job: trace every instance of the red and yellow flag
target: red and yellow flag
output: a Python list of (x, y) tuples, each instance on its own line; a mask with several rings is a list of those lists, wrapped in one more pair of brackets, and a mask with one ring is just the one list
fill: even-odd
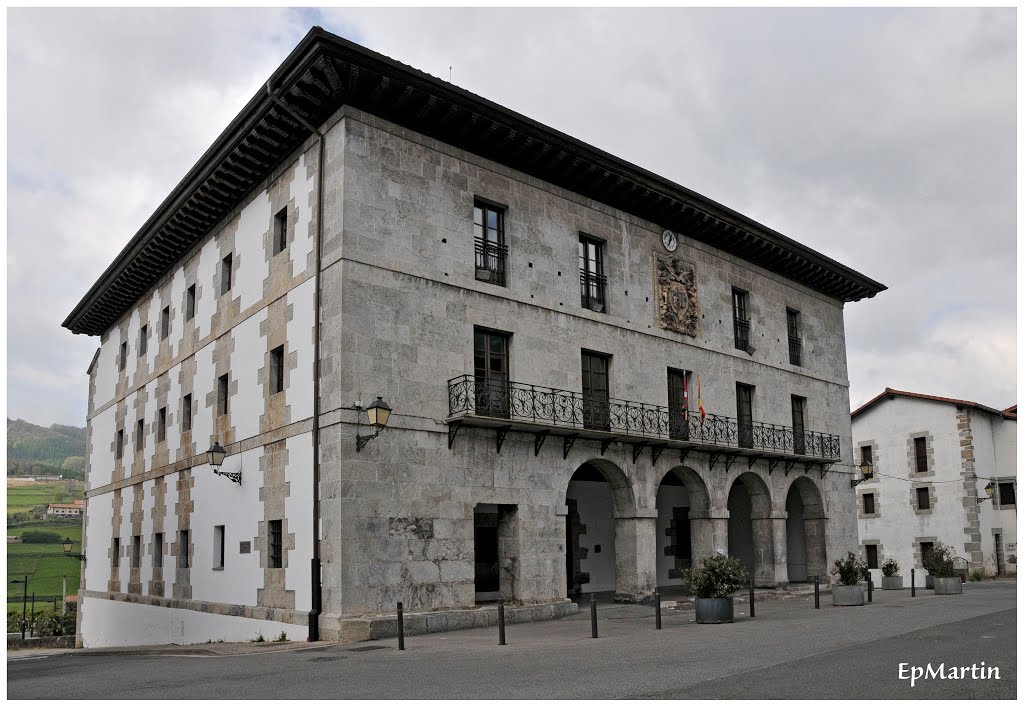
[(701, 388), (701, 384), (699, 374), (697, 380), (698, 393), (697, 394), (697, 403), (702, 422), (704, 421), (706, 414), (704, 409), (702, 405)]

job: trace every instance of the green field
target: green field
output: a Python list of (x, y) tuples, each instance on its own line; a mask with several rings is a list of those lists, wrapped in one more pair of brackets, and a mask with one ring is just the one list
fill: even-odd
[[(62, 576), (67, 575), (68, 594), (77, 594), (79, 582), (80, 564), (76, 559), (65, 557), (61, 543), (46, 544), (20, 543), (7, 545), (7, 594), (9, 606), (21, 601), (23, 588), (21, 584), (13, 585), (9, 581), (29, 576), (28, 594), (35, 592), (38, 601), (44, 597), (61, 597)], [(26, 513), (36, 506), (51, 503), (66, 503), (83, 496), (81, 483), (71, 491), (67, 490), (66, 482), (40, 482), (29, 485), (7, 486), (8, 519), (12, 513)], [(40, 530), (56, 532), (62, 537), (69, 537), (75, 541), (73, 552), (81, 552), (82, 527), (80, 518), (34, 521), (7, 528), (7, 536), (19, 536), (29, 530)]]

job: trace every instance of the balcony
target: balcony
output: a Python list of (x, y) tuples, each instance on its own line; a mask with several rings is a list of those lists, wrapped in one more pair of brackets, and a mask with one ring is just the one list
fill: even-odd
[(605, 296), (607, 280), (605, 276), (586, 271), (581, 269), (580, 274), (581, 298), (581, 305), (585, 308), (597, 312), (605, 312)]
[(734, 336), (735, 348), (746, 351), (750, 349), (750, 320), (741, 318), (734, 318)]
[(804, 430), (797, 433), (790, 427), (709, 414), (703, 420), (698, 413), (685, 414), (665, 407), (630, 401), (590, 397), (574, 392), (514, 382), (477, 380), (473, 375), (463, 375), (448, 381), (449, 407), (449, 450), (462, 426), (495, 428), (498, 454), (509, 431), (533, 433), (536, 455), (549, 435), (563, 438), (563, 459), (577, 440), (600, 441), (602, 455), (616, 441), (632, 444), (634, 464), (645, 447), (651, 449), (652, 464), (666, 448), (679, 449), (682, 461), (690, 451), (709, 452), (711, 468), (720, 460), (728, 467), (739, 457), (747, 457), (750, 464), (759, 457), (768, 460), (770, 473), (782, 461), (787, 473), (795, 465), (820, 466), (822, 473), (841, 458), (839, 435)]
[(481, 238), (474, 238), (476, 280), (482, 281), (505, 287), (506, 262), (508, 249), (506, 245), (487, 241)]

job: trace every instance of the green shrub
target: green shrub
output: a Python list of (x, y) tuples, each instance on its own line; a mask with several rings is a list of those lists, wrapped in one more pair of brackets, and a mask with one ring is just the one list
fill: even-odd
[[(34, 629), (30, 632), (35, 636), (61, 636), (74, 635), (76, 631), (76, 605), (70, 605), (67, 614), (62, 614), (60, 609), (55, 609), (50, 605), (42, 606), (37, 606), (34, 616)], [(15, 609), (9, 608), (7, 614), (7, 623), (8, 633), (20, 633), (22, 620), (21, 607)], [(29, 613), (26, 618), (31, 621), (33, 616)]]
[(859, 581), (868, 577), (868, 565), (852, 552), (848, 552), (846, 559), (837, 559), (834, 564), (834, 568), (831, 573), (836, 576), (841, 585), (850, 586), (857, 585)]
[(275, 640), (275, 642), (286, 642), (288, 639), (285, 631), (282, 631), (279, 635)]
[(897, 576), (900, 570), (898, 563), (893, 558), (889, 558), (882, 564), (881, 569), (883, 576), (888, 577)]
[(744, 586), (746, 582), (746, 572), (738, 559), (721, 555), (715, 555), (702, 561), (698, 567), (686, 570), (683, 575), (683, 582), (689, 592), (697, 598), (722, 598), (730, 596)]
[(265, 642), (265, 639), (262, 633), (258, 633), (256, 638), (251, 640), (251, 642), (262, 643), (260, 642)]
[(27, 530), (21, 535), (23, 543), (48, 544), (58, 544), (62, 542), (63, 538), (59, 533), (51, 531), (39, 530)]
[(922, 562), (923, 567), (933, 576), (942, 578), (946, 578), (958, 576), (954, 563), (955, 558), (952, 548), (941, 543), (936, 543), (934, 547), (924, 555)]
[(976, 569), (977, 570), (972, 571), (969, 577), (970, 581), (981, 581), (987, 578), (985, 576), (981, 571)]

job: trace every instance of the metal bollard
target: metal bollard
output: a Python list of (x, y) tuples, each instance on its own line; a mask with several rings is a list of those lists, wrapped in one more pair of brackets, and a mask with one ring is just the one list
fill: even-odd
[(404, 631), (403, 602), (398, 602), (397, 607), (398, 642), (398, 650), (405, 650)]
[(867, 602), (872, 604), (872, 598), (873, 580), (869, 575), (867, 586)]
[(914, 597), (916, 596), (915, 577), (915, 571), (912, 567), (911, 572), (911, 596)]
[(597, 603), (595, 594), (591, 593), (591, 616), (592, 638), (598, 638), (597, 609)]
[(499, 599), (498, 606), (498, 619), (499, 641), (499, 645), (506, 646), (505, 625), (505, 609), (503, 601)]
[(751, 618), (755, 618), (755, 593), (754, 580), (751, 576), (749, 587), (749, 613)]
[(655, 608), (656, 630), (662, 630), (662, 625), (661, 602), (660, 593), (655, 592), (654, 596)]
[(819, 575), (815, 575), (814, 580), (814, 591), (815, 609), (820, 609), (819, 579)]

